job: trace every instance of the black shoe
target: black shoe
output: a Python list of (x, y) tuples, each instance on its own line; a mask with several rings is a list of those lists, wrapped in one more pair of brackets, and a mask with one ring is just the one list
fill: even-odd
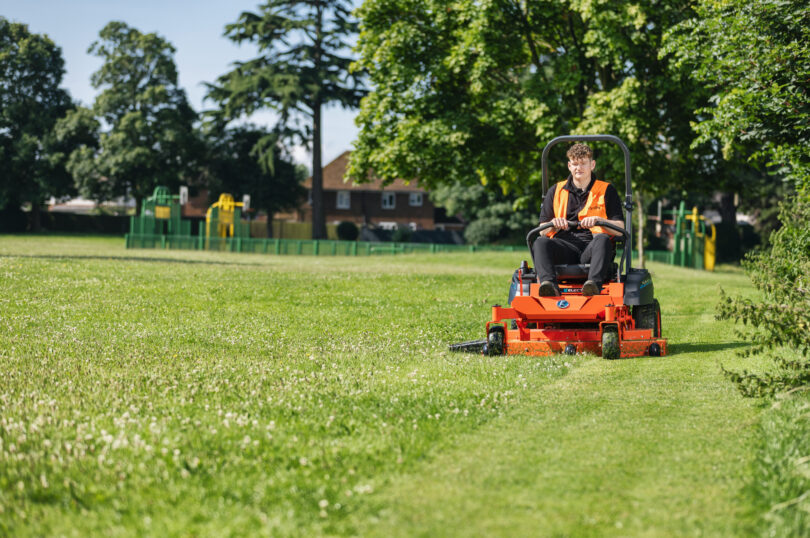
[(539, 292), (540, 296), (551, 297), (560, 296), (559, 290), (557, 286), (554, 282), (550, 281), (543, 281), (540, 285)]
[(582, 292), (583, 296), (590, 296), (599, 295), (601, 292), (601, 283), (591, 280), (587, 280), (584, 284), (582, 288)]

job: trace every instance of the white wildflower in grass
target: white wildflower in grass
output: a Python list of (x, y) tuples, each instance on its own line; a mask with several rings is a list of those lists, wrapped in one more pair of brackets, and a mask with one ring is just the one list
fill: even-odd
[[(11, 272), (0, 301), (0, 481), (19, 488), (11, 499), (0, 496), (0, 505), (5, 511), (0, 528), (11, 535), (92, 534), (100, 528), (115, 528), (126, 534), (150, 516), (151, 528), (170, 534), (218, 534), (222, 520), (233, 522), (232, 534), (253, 535), (292, 527), (310, 535), (320, 516), (338, 519), (362, 506), (373, 485), (437, 448), (436, 440), (466, 434), (508, 404), (507, 390), (530, 380), (532, 385), (561, 374), (554, 361), (501, 359), (445, 353), (447, 337), (481, 329), (469, 299), (469, 272), (447, 259), (435, 274), (433, 262), (424, 266), (405, 260), (409, 270), (382, 260), (317, 259), (209, 252), (123, 250), (118, 241), (50, 238), (41, 241), (84, 245), (93, 257), (65, 259), (51, 256), (19, 258), (20, 269), (8, 269), (10, 256), (0, 256), (0, 271)], [(53, 497), (41, 522), (19, 518), (40, 486)], [(114, 521), (119, 506), (126, 506), (127, 517)], [(471, 312), (469, 321), (459, 321), (459, 309)], [(316, 491), (317, 510), (297, 510), (311, 504)], [(33, 238), (23, 249), (27, 254), (41, 238)], [(335, 497), (353, 505), (344, 512)], [(93, 240), (106, 247), (92, 254)], [(4, 235), (0, 255), (10, 247)]]

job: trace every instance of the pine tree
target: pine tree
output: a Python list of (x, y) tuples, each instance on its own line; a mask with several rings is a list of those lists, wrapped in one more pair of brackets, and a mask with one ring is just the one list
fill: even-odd
[(356, 31), (357, 25), (350, 15), (351, 2), (343, 0), (269, 0), (258, 7), (258, 12), (243, 12), (235, 23), (226, 26), (225, 36), (238, 43), (249, 42), (258, 46), (261, 55), (248, 61), (235, 63), (233, 69), (219, 77), (215, 84), (209, 85), (208, 97), (219, 103), (221, 108), (215, 114), (227, 120), (234, 120), (262, 109), (272, 109), (280, 115), (276, 133), (284, 139), (308, 145), (312, 151), (312, 183), (313, 239), (324, 238), (326, 234), (323, 201), (321, 150), (321, 112), (324, 105), (335, 103), (345, 107), (356, 107), (363, 93), (360, 75), (349, 70), (352, 60), (348, 55), (348, 40)]

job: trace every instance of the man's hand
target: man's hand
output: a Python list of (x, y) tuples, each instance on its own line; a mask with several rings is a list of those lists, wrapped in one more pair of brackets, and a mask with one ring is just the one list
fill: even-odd
[[(580, 227), (584, 228), (589, 229), (597, 225), (597, 221), (599, 217), (590, 216), (584, 218), (580, 223)], [(613, 224), (613, 225), (623, 229), (624, 227), (624, 223), (618, 220), (614, 221), (610, 220), (606, 220), (606, 222)], [(608, 235), (617, 236), (621, 235), (621, 233), (616, 231), (609, 228), (603, 228)]]
[(596, 220), (597, 222), (598, 217), (590, 216), (589, 217), (585, 217), (581, 222), (580, 220), (580, 226), (584, 228), (588, 229), (596, 225)]
[(551, 220), (551, 222), (554, 227), (555, 231), (560, 230), (567, 230), (569, 228), (567, 219), (559, 217), (556, 217)]

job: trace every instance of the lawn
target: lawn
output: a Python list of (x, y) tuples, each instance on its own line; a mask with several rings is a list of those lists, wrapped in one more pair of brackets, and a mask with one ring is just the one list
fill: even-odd
[(744, 533), (750, 516), (745, 487), (757, 440), (757, 403), (741, 398), (719, 369), (746, 363), (733, 353), (742, 345), (730, 324), (713, 319), (718, 289), (755, 296), (745, 275), (730, 267), (711, 274), (651, 263), (670, 356), (606, 362), (596, 357), (488, 357), (447, 352), (450, 343), (481, 337), (491, 304), (505, 302), (510, 275), (523, 255), (494, 253), (324, 258), (124, 249), (122, 239), (1, 236), (0, 245), (0, 533), (17, 536), (64, 535), (398, 535), (723, 536)]

